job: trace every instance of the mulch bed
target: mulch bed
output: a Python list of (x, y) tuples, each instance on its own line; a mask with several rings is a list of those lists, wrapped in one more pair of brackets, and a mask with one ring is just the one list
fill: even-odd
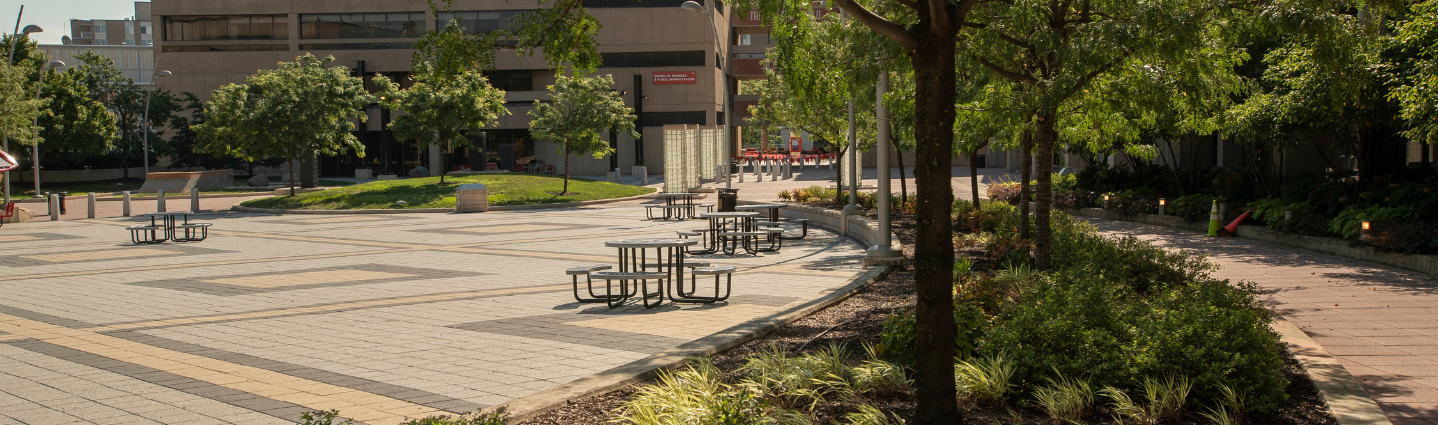
[[(739, 376), (737, 370), (760, 350), (777, 345), (793, 353), (810, 351), (832, 344), (842, 344), (857, 361), (864, 353), (864, 344), (877, 344), (885, 321), (896, 308), (913, 308), (915, 300), (915, 284), (912, 269), (893, 271), (887, 278), (862, 289), (851, 298), (780, 328), (771, 334), (713, 356), (713, 363), (731, 377)], [(1288, 401), (1275, 412), (1249, 414), (1249, 423), (1281, 425), (1336, 425), (1337, 421), (1328, 412), (1312, 382), (1293, 358), (1285, 353)], [(529, 425), (605, 424), (617, 416), (621, 405), (636, 391), (635, 385), (569, 403), (523, 423)], [(1013, 405), (1002, 407), (966, 406), (966, 419), (973, 424), (1046, 424), (1051, 423), (1041, 411), (1027, 406)], [(915, 408), (913, 393), (867, 399), (861, 401), (910, 420)], [(914, 216), (896, 212), (892, 217), (892, 229), (905, 247), (905, 255), (912, 258), (914, 238)], [(820, 423), (843, 423), (842, 416), (855, 408), (852, 402), (834, 401), (814, 407), (814, 414)], [(956, 255), (974, 260), (975, 271), (989, 270), (989, 262), (980, 251), (959, 251)], [(1190, 414), (1177, 424), (1207, 424), (1206, 419)], [(1100, 408), (1093, 418), (1112, 417)], [(1116, 423), (1101, 419), (1087, 423), (1102, 424)]]

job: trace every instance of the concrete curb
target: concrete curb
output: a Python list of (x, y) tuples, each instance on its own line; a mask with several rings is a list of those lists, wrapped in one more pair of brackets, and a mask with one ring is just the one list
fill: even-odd
[[(455, 213), (455, 209), (451, 208), (397, 209), (366, 209), (344, 210), (302, 210), (257, 208), (234, 205), (231, 209), (235, 211), (252, 213), (273, 214), (394, 214), (421, 213)], [(551, 209), (601, 204), (651, 198), (653, 194), (646, 194), (629, 197), (562, 203), (493, 206), (489, 207), (489, 211), (511, 211), (541, 209)]]
[(1392, 425), (1382, 410), (1344, 366), (1299, 328), (1281, 318), (1275, 317), (1271, 327), (1279, 333), (1287, 351), (1297, 359), (1317, 387), (1320, 396), (1340, 425)]
[[(274, 196), (272, 191), (260, 191), (256, 192), (248, 192), (217, 194), (201, 194), (200, 199), (217, 198), (246, 197), (263, 196)], [(47, 201), (42, 198), (12, 198), (12, 202), (19, 204), (28, 203), (44, 203)], [(167, 192), (167, 200), (190, 199), (188, 192), (171, 193)], [(123, 198), (118, 196), (110, 196), (100, 197), (97, 192), (96, 202), (118, 202), (123, 201)], [(132, 194), (131, 201), (151, 200), (157, 200), (158, 196), (135, 196)], [(67, 195), (67, 201), (72, 199), (77, 200), (82, 200), (86, 198), (84, 193)], [(111, 192), (104, 192), (108, 195)]]
[(770, 316), (753, 319), (725, 330), (627, 364), (566, 384), (529, 395), (486, 409), (491, 410), (502, 407), (511, 414), (511, 424), (531, 419), (565, 404), (572, 400), (581, 399), (607, 392), (647, 380), (657, 375), (660, 370), (672, 370), (683, 366), (692, 357), (708, 356), (766, 336), (781, 327), (846, 299), (861, 289), (886, 276), (891, 271), (889, 267), (879, 266), (862, 271), (848, 284), (802, 304)]
[[(1438, 255), (1404, 254), (1378, 251), (1370, 247), (1358, 247), (1350, 246), (1351, 242), (1345, 239), (1287, 234), (1260, 226), (1240, 225), (1236, 233), (1237, 237), (1262, 241), (1372, 262), (1426, 273), (1432, 276), (1438, 276)], [(1065, 210), (1073, 215), (1079, 216), (1136, 222), (1147, 224), (1181, 228), (1202, 232), (1206, 232), (1206, 223), (1187, 223), (1180, 217), (1142, 214), (1126, 218), (1114, 211), (1092, 208), (1075, 210)]]

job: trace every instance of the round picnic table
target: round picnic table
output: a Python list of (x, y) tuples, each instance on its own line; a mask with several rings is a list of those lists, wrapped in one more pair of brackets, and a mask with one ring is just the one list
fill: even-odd
[(786, 207), (788, 205), (782, 204), (752, 204), (750, 205), (742, 205), (734, 207), (737, 210), (767, 210), (770, 221), (779, 222), (779, 209)]
[(680, 207), (678, 208), (664, 208), (664, 219), (670, 219), (672, 213), (674, 218), (682, 219), (694, 216), (694, 206), (693, 199), (699, 196), (699, 194), (693, 193), (660, 193), (653, 196), (664, 199), (666, 207)]
[(753, 222), (755, 218), (761, 217), (760, 213), (751, 211), (747, 212), (737, 211), (735, 212), (723, 212), (701, 213), (696, 217), (708, 219), (710, 225), (706, 235), (706, 249), (700, 253), (713, 253), (722, 250), (727, 254), (733, 254), (741, 244), (747, 252), (754, 252), (749, 248), (752, 237), (748, 236), (725, 236), (724, 233), (746, 233), (756, 231)]
[[(684, 302), (682, 283), (684, 279), (684, 256), (687, 247), (697, 245), (699, 241), (690, 239), (657, 238), (653, 239), (631, 239), (606, 241), (604, 246), (618, 249), (618, 272), (623, 273), (654, 271), (667, 275), (660, 281), (658, 290), (654, 292), (647, 291), (647, 280), (635, 282), (635, 286), (644, 285), (633, 291), (628, 290), (628, 280), (621, 280), (621, 296), (627, 298), (636, 295), (643, 295), (646, 308), (652, 308), (661, 303), (667, 288), (674, 284), (680, 285), (680, 296), (676, 296), (670, 291), (670, 300), (678, 302)], [(649, 297), (659, 295), (659, 302), (652, 305), (648, 302)], [(654, 250), (651, 263), (649, 250)]]
[[(164, 238), (158, 238), (154, 231), (159, 229), (154, 229), (150, 230), (152, 241), (157, 241), (170, 240), (176, 242), (184, 242), (176, 234), (176, 217), (182, 217), (184, 224), (188, 224), (188, 215), (193, 213), (189, 211), (173, 211), (169, 212), (153, 212), (142, 214), (150, 219), (152, 227), (161, 227), (165, 236)], [(158, 225), (155, 222), (156, 218), (160, 218), (162, 224)]]

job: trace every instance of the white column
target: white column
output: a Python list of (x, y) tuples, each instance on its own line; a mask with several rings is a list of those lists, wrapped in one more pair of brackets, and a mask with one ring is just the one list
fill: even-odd
[(867, 250), (867, 258), (887, 258), (902, 257), (902, 252), (892, 249), (890, 214), (891, 183), (890, 178), (890, 129), (889, 114), (884, 101), (884, 97), (888, 84), (888, 71), (880, 71), (876, 91), (877, 105), (876, 109), (877, 123), (876, 157), (877, 163), (877, 180), (878, 236), (879, 240), (877, 244)]

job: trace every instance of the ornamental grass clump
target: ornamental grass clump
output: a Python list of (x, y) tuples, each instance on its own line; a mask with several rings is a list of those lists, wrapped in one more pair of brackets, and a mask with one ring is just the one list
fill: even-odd
[(1094, 404), (1095, 394), (1090, 384), (1085, 380), (1072, 378), (1056, 373), (1055, 376), (1047, 378), (1049, 385), (1035, 389), (1033, 395), (1037, 406), (1047, 414), (1054, 423), (1078, 423), (1081, 418), (1088, 414)]
[(972, 359), (968, 361), (958, 361), (955, 365), (955, 380), (958, 396), (962, 401), (982, 403), (999, 403), (1005, 399), (1010, 389), (1015, 370), (1015, 366), (1011, 358), (1005, 352), (996, 355)]
[(1145, 377), (1141, 383), (1143, 399), (1135, 401), (1125, 391), (1112, 387), (1107, 387), (1099, 391), (1112, 401), (1111, 407), (1115, 414), (1121, 417), (1119, 423), (1135, 423), (1149, 425), (1155, 425), (1162, 421), (1179, 419), (1192, 387), (1191, 383), (1187, 377), (1179, 376), (1170, 376), (1162, 380)]

